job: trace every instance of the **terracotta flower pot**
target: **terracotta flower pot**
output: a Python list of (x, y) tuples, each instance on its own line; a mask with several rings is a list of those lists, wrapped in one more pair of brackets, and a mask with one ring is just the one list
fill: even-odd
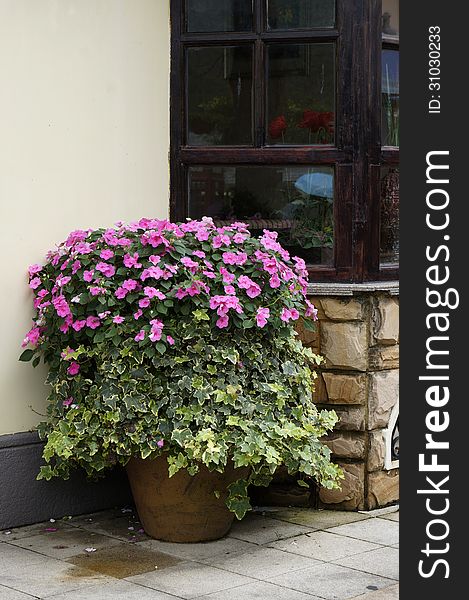
[[(141, 522), (147, 534), (156, 539), (173, 542), (198, 542), (219, 539), (228, 532), (233, 522), (234, 514), (227, 509), (225, 502), (227, 495), (226, 488), (233, 482), (248, 475), (249, 468), (235, 469), (229, 464), (223, 473), (211, 472), (203, 464), (196, 475), (192, 477), (184, 468), (169, 479), (166, 455), (164, 454), (154, 460), (135, 458), (131, 459), (126, 468), (134, 499)], [(218, 499), (213, 492), (221, 492)]]

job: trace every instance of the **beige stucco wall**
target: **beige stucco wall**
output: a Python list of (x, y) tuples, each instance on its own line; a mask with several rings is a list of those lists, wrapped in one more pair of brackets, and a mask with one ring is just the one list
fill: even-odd
[(0, 347), (0, 434), (28, 430), (40, 419), (31, 409), (44, 413), (46, 389), (43, 384), (46, 370), (18, 362), (21, 341), (29, 326), (32, 313), (26, 274), (28, 264), (40, 261), (48, 249), (74, 229), (109, 225), (120, 219), (129, 220), (143, 216), (166, 217), (168, 209), (169, 83), (169, 9), (167, 0), (0, 0), (0, 258), (1, 282), (0, 305), (1, 324)]

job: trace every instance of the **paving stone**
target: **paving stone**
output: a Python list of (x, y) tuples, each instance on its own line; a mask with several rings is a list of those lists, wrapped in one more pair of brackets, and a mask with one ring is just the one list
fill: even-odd
[(330, 529), (329, 532), (383, 545), (392, 545), (399, 542), (399, 524), (395, 522), (379, 518), (370, 518), (365, 521), (338, 526)]
[(348, 537), (337, 535), (327, 532), (319, 531), (287, 540), (282, 540), (271, 544), (270, 546), (286, 552), (295, 554), (327, 562), (376, 549), (379, 549), (378, 545)]
[(206, 565), (190, 562), (186, 562), (159, 572), (158, 570), (129, 578), (129, 581), (151, 588), (188, 599), (254, 582), (250, 578)]
[(138, 585), (127, 581), (113, 581), (105, 584), (87, 587), (85, 590), (81, 589), (71, 591), (52, 596), (51, 600), (88, 600), (92, 599), (99, 600), (176, 600), (174, 596)]
[(278, 600), (323, 600), (318, 597), (275, 585), (265, 582), (254, 583), (204, 596), (198, 598), (197, 600)]
[(107, 517), (105, 513), (100, 513), (90, 518), (80, 518), (73, 522), (73, 527), (116, 538), (125, 541), (140, 541), (150, 539), (144, 532), (141, 524), (136, 513), (131, 513), (123, 515)]
[(285, 522), (256, 515), (249, 515), (241, 521), (236, 521), (233, 526), (229, 534), (230, 537), (243, 540), (257, 544), (266, 544), (278, 540), (287, 538), (306, 533), (315, 529), (311, 526), (304, 526)]
[(221, 557), (243, 552), (249, 552), (256, 548), (257, 545), (241, 540), (227, 537), (216, 541), (193, 544), (195, 543), (173, 543), (156, 540), (150, 540), (137, 545), (171, 555), (185, 560), (196, 561), (201, 561), (213, 557)]
[(36, 535), (47, 534), (46, 529), (53, 528), (58, 530), (56, 531), (66, 531), (71, 529), (70, 525), (66, 521), (59, 520), (52, 522), (48, 521), (26, 526), (0, 531), (0, 540), (10, 543), (13, 541), (29, 537)]
[(391, 579), (399, 580), (399, 553), (398, 549), (386, 547), (387, 548), (380, 548), (370, 551), (340, 559), (334, 561), (333, 563), (381, 576)]
[(90, 586), (99, 583), (104, 584), (113, 580), (111, 578), (102, 576), (95, 572), (76, 567), (68, 563), (48, 557), (8, 544), (2, 544), (0, 548), (0, 585), (14, 589), (36, 597), (43, 598), (52, 595)]
[(270, 582), (279, 585), (319, 596), (328, 600), (340, 600), (352, 597), (368, 591), (367, 586), (374, 586), (379, 589), (391, 584), (392, 580), (329, 563), (323, 563), (314, 567), (274, 577)]
[(399, 522), (399, 511), (384, 515), (379, 518), (385, 518), (383, 519)]
[(44, 535), (36, 535), (12, 541), (13, 545), (34, 551), (40, 554), (60, 559), (65, 559), (80, 554), (84, 553), (86, 548), (92, 547), (98, 550), (112, 545), (121, 543), (119, 540), (100, 535), (93, 532), (83, 530), (76, 528), (66, 528), (68, 529), (55, 532), (51, 532)]
[(247, 553), (243, 553), (221, 558), (222, 559), (213, 557), (204, 561), (206, 563), (219, 568), (258, 579), (269, 581), (273, 576), (314, 566), (318, 562), (305, 556), (300, 556), (281, 551), (281, 549), (258, 547), (255, 551)]
[(326, 529), (340, 525), (350, 523), (367, 519), (370, 516), (366, 513), (362, 513), (347, 511), (318, 510), (308, 509), (278, 509), (271, 513), (266, 513), (273, 518), (283, 520), (288, 522), (311, 527), (318, 530)]
[(355, 597), (350, 600), (399, 600), (399, 584), (395, 585), (392, 585), (386, 588)]
[(0, 585), (0, 596), (1, 600), (30, 600), (35, 597), (9, 588), (4, 586)]

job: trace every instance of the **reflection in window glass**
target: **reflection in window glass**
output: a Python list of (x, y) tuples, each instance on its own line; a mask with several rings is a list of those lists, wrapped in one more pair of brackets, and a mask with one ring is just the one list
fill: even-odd
[(252, 143), (252, 119), (251, 115), (252, 95), (252, 48), (247, 46), (237, 47), (209, 47), (188, 49), (188, 89), (187, 144), (192, 145), (239, 145)]
[(382, 34), (389, 36), (394, 36), (397, 38), (399, 35), (399, 0), (382, 0)]
[(192, 32), (218, 32), (241, 31), (252, 31), (252, 0), (187, 0), (186, 5), (186, 11), (187, 31)]
[(395, 263), (399, 261), (399, 169), (394, 167), (381, 167), (381, 194), (380, 259), (381, 263)]
[(267, 130), (266, 143), (271, 144), (332, 144), (334, 140), (335, 100), (334, 44), (273, 44), (268, 46), (268, 77)]
[(189, 168), (189, 200), (188, 213), (191, 218), (199, 219), (204, 216), (212, 216), (219, 226), (226, 225), (234, 221), (242, 221), (248, 224), (252, 232), (257, 235), (265, 228), (279, 232), (279, 242), (294, 255), (302, 256), (309, 264), (333, 264), (333, 207), (334, 185), (333, 169), (329, 167), (281, 166), (266, 166), (206, 167), (199, 166)]
[(399, 51), (386, 49), (382, 51), (382, 146), (399, 146)]
[(317, 28), (322, 27), (326, 28), (333, 27), (335, 22), (335, 0), (268, 0), (268, 25), (269, 29), (296, 29)]

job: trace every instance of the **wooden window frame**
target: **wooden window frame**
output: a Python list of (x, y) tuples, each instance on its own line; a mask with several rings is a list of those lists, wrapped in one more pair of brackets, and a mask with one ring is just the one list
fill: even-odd
[[(190, 166), (302, 165), (307, 166), (326, 165), (335, 169), (334, 221), (334, 266), (312, 265), (308, 268), (313, 281), (355, 281), (397, 279), (398, 272), (395, 266), (379, 267), (379, 212), (380, 187), (379, 176), (381, 164), (397, 164), (399, 150), (380, 147), (381, 114), (381, 0), (336, 0), (336, 28), (283, 31), (266, 31), (266, 0), (254, 0), (255, 20), (252, 32), (232, 33), (185, 33), (184, 0), (170, 0), (171, 5), (170, 170), (170, 218), (176, 221), (185, 220), (188, 215), (188, 170)], [(265, 129), (264, 94), (265, 67), (264, 48), (270, 42), (283, 43), (300, 42), (319, 43), (334, 42), (336, 47), (336, 122), (334, 145), (314, 146), (275, 146), (261, 145), (265, 139)], [(234, 44), (254, 45), (254, 122), (254, 146), (198, 147), (184, 145), (186, 116), (186, 77), (185, 48)]]

